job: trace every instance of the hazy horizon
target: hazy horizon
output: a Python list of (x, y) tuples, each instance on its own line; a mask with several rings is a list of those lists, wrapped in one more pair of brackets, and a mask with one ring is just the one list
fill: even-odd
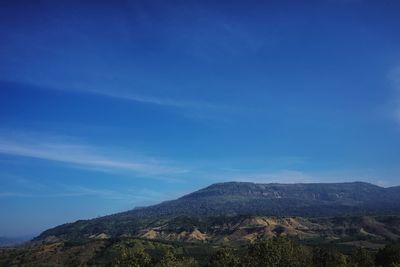
[(54, 225), (110, 214), (175, 198), (215, 183), (236, 180), (263, 183), (316, 183), (362, 181), (385, 187), (400, 186), (400, 17), (398, 13), (400, 2), (387, 0), (379, 1), (355, 0), (277, 1), (129, 1), (30, 1), (17, 0), (0, 2), (0, 202), (0, 236), (16, 236), (36, 234)]

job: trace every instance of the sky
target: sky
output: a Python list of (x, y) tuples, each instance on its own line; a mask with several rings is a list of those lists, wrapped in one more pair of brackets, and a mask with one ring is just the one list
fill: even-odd
[(217, 182), (235, 181), (297, 183), (367, 181), (384, 187), (400, 185), (400, 7), (400, 2), (395, 0), (365, 1), (359, 0), (271, 1), (41, 1), (6, 0), (0, 2), (0, 236), (35, 235), (46, 229), (63, 223), (110, 214), (175, 198)]

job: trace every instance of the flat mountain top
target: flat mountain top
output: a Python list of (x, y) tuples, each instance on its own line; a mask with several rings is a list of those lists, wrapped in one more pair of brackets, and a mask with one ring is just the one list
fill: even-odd
[(282, 184), (262, 184), (242, 182), (226, 182), (212, 185), (172, 201), (167, 201), (160, 204), (144, 208), (129, 211), (124, 215), (153, 216), (174, 216), (181, 215), (204, 216), (216, 216), (225, 215), (232, 216), (248, 214), (255, 215), (278, 216), (301, 216), (305, 217), (328, 216), (336, 216), (362, 214), (387, 214), (400, 212), (400, 205), (396, 202), (400, 201), (400, 187), (385, 188), (363, 182), (341, 183)]
[[(342, 183), (285, 184), (274, 183), (270, 184), (262, 184), (238, 182), (230, 182), (214, 184), (174, 200), (147, 207), (133, 209), (125, 212), (89, 220), (80, 221), (55, 227), (44, 232), (36, 239), (43, 240), (51, 236), (67, 238), (78, 238), (82, 236), (93, 236), (100, 235), (110, 237), (127, 235), (128, 236), (137, 236), (142, 230), (147, 228), (155, 222), (172, 221), (176, 227), (183, 227), (173, 220), (180, 217), (189, 218), (184, 222), (190, 226), (191, 220), (212, 221), (216, 218), (230, 218), (240, 216), (289, 217), (315, 218), (322, 217), (365, 216), (394, 215), (400, 215), (400, 187), (383, 188), (372, 184), (362, 182)], [(150, 231), (147, 236), (154, 236), (156, 232)], [(195, 231), (194, 236), (200, 236)]]
[(246, 182), (228, 182), (224, 183), (217, 183), (182, 197), (184, 199), (200, 197), (223, 196), (227, 196), (232, 195), (239, 196), (276, 199), (277, 198), (290, 198), (309, 199), (332, 200), (336, 200), (342, 198), (355, 198), (353, 199), (367, 198), (369, 194), (378, 194), (387, 191), (383, 188), (372, 184), (362, 182), (340, 183), (309, 183), (287, 184), (272, 183), (266, 184), (262, 184)]

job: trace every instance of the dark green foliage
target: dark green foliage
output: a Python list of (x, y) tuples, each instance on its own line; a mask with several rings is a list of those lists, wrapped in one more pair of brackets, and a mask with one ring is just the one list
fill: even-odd
[(364, 267), (373, 266), (375, 265), (373, 256), (372, 255), (372, 254), (365, 249), (363, 248), (355, 248), (352, 253), (349, 257), (348, 262), (348, 266), (353, 267)]
[(149, 255), (142, 249), (138, 249), (123, 247), (121, 250), (119, 257), (115, 260), (114, 266), (117, 267), (123, 267), (127, 266), (134, 267), (150, 267), (151, 259)]
[[(346, 256), (332, 248), (308, 247), (286, 238), (278, 238), (256, 242), (248, 246), (225, 247), (212, 249), (206, 244), (196, 245), (188, 243), (162, 242), (128, 238), (116, 240), (93, 240), (81, 243), (70, 243), (66, 247), (63, 242), (46, 244), (40, 244), (24, 247), (0, 250), (0, 266), (99, 266), (166, 267), (198, 267), (202, 266), (213, 267), (318, 267), (374, 267), (372, 254), (364, 249), (355, 249), (350, 256)], [(400, 267), (399, 245), (388, 245), (377, 253), (376, 262), (383, 267)], [(206, 262), (202, 262), (205, 258)]]
[(276, 238), (278, 239), (273, 239), (256, 243), (250, 246), (247, 253), (247, 257), (243, 260), (244, 266), (265, 267), (263, 266), (280, 267), (310, 266), (311, 260), (310, 253), (308, 249), (297, 244), (287, 239), (283, 238)]
[[(285, 238), (274, 239), (258, 242), (251, 245), (244, 251), (240, 251), (236, 249), (228, 248), (221, 249), (212, 256), (207, 266), (210, 267), (228, 267), (232, 266), (243, 267), (371, 267), (375, 266), (372, 254), (363, 248), (355, 249), (351, 255), (347, 256), (331, 248), (321, 248), (317, 247), (311, 248), (303, 246)], [(393, 265), (382, 265), (385, 267)]]
[(200, 267), (199, 263), (193, 258), (184, 258), (178, 262), (177, 266), (180, 267)]
[(208, 264), (209, 267), (236, 267), (241, 266), (240, 264), (240, 260), (236, 251), (231, 248), (223, 248), (219, 250), (213, 255), (211, 257)]
[(346, 257), (342, 254), (332, 249), (328, 249), (314, 248), (312, 254), (312, 260), (313, 266), (324, 267), (345, 267), (347, 266)]
[(177, 260), (175, 255), (173, 251), (169, 249), (165, 252), (163, 259), (155, 266), (158, 267), (177, 267)]
[(380, 249), (376, 255), (375, 260), (377, 266), (378, 266), (387, 267), (385, 266), (391, 267), (397, 265), (395, 264), (400, 265), (400, 244), (391, 244), (386, 246), (382, 249)]

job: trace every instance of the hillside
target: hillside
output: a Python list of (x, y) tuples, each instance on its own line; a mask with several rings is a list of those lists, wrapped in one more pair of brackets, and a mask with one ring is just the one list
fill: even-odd
[(51, 243), (32, 244), (14, 248), (0, 249), (0, 266), (9, 267), (64, 266), (116, 266), (161, 267), (217, 267), (221, 266), (238, 267), (270, 266), (283, 267), (293, 266), (300, 267), (318, 267), (325, 266), (350, 267), (361, 266), (375, 267), (397, 266), (400, 262), (399, 253), (400, 244), (394, 244), (386, 245), (377, 250), (334, 246), (302, 244), (296, 241), (285, 238), (276, 238), (255, 242), (241, 246), (225, 245), (221, 246), (204, 243), (189, 243), (149, 240), (137, 238), (120, 238), (118, 239), (95, 239), (78, 242), (59, 241)]
[[(167, 201), (157, 205), (135, 209), (125, 212), (90, 220), (83, 220), (49, 229), (36, 238), (35, 241), (55, 238), (68, 239), (79, 239), (84, 237), (99, 238), (104, 238), (126, 236), (167, 239), (179, 239), (219, 240), (234, 230), (227, 226), (227, 232), (217, 230), (234, 223), (237, 218), (255, 218), (259, 217), (267, 219), (268, 217), (285, 218), (296, 221), (298, 228), (290, 227), (286, 229), (283, 222), (273, 223), (282, 230), (269, 229), (264, 235), (274, 235), (274, 231), (282, 231), (294, 236), (324, 236), (337, 237), (334, 231), (335, 223), (321, 219), (310, 219), (321, 217), (342, 217), (349, 221), (348, 216), (371, 216), (376, 221), (377, 225), (385, 225), (379, 228), (385, 228), (386, 223), (375, 218), (379, 215), (400, 215), (400, 187), (384, 188), (372, 184), (357, 182), (349, 183), (313, 184), (262, 184), (232, 182), (215, 184), (172, 201)], [(362, 224), (358, 223), (355, 230), (348, 230), (351, 234), (366, 232)], [(399, 222), (395, 219), (394, 232), (388, 235), (397, 238), (399, 233)], [(161, 229), (176, 228), (170, 235)], [(263, 235), (259, 232), (261, 228), (257, 226), (254, 236)], [(301, 224), (296, 217), (302, 217)], [(384, 238), (386, 234), (377, 234)]]
[[(176, 266), (270, 266), (264, 264), (270, 259), (278, 257), (283, 261), (275, 266), (321, 266), (321, 261), (333, 261), (325, 266), (389, 266), (399, 254), (398, 245), (391, 245), (400, 241), (400, 224), (399, 187), (385, 188), (366, 183), (304, 184), (260, 184), (231, 182), (213, 185), (171, 201), (108, 216), (61, 225), (45, 231), (31, 242), (21, 246), (0, 249), (0, 266)], [(231, 262), (221, 265), (214, 262), (234, 259), (235, 265)], [(353, 265), (354, 260), (361, 261), (360, 265)], [(261, 259), (258, 255), (270, 255)], [(291, 265), (286, 261), (291, 258)]]
[(384, 188), (363, 182), (320, 184), (260, 184), (250, 183), (230, 182), (212, 185), (208, 187), (182, 197), (176, 200), (145, 208), (130, 211), (120, 216), (159, 217), (184, 215), (199, 216), (226, 216), (245, 215), (286, 216), (301, 216), (305, 217), (377, 214), (386, 214), (400, 211), (400, 207), (397, 203), (400, 199), (400, 188), (396, 187), (390, 188)]

